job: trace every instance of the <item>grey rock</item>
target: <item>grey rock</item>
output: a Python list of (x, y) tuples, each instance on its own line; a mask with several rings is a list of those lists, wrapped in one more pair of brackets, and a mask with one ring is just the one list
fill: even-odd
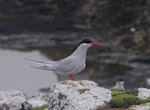
[(80, 81), (73, 81), (65, 80), (51, 87), (50, 86), (49, 98), (49, 102), (48, 100), (49, 106), (48, 110), (86, 110), (96, 110), (98, 109), (107, 107), (109, 102), (111, 98), (111, 91), (102, 87), (100, 87), (95, 83), (92, 81), (88, 81), (84, 80)]

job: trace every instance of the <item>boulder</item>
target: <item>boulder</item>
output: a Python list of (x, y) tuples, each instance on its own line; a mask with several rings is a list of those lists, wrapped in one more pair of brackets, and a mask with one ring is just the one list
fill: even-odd
[(84, 80), (80, 81), (76, 81), (64, 80), (66, 81), (61, 81), (60, 83), (53, 85), (55, 86), (50, 87), (49, 98), (49, 102), (48, 100), (49, 106), (48, 110), (94, 110), (103, 108), (107, 106), (107, 103), (109, 103), (111, 99), (111, 91), (102, 87), (99, 87), (95, 82), (91, 81)]
[(138, 97), (141, 99), (146, 99), (150, 98), (150, 89), (144, 88), (138, 88), (139, 93), (138, 91)]
[(129, 108), (127, 109), (130, 110), (150, 110), (150, 103), (144, 103), (146, 104), (134, 105), (133, 105)]
[(18, 90), (10, 90), (8, 91), (0, 91), (0, 110), (3, 109), (1, 110), (6, 110), (4, 109), (9, 110), (31, 110), (33, 108), (45, 106), (46, 108), (48, 104), (47, 101), (47, 96), (48, 98), (47, 94), (39, 94), (29, 98), (28, 99), (27, 95)]
[(25, 104), (26, 100), (27, 100), (27, 96), (23, 93), (21, 91), (15, 90), (10, 90), (8, 91), (0, 91), (0, 107), (4, 109), (5, 110), (5, 109), (8, 110), (18, 110), (22, 108), (23, 104)]
[(47, 101), (47, 97), (49, 97), (45, 94), (41, 94), (37, 95), (28, 99), (28, 103), (32, 105), (33, 108), (38, 107), (45, 106), (43, 105), (48, 105)]

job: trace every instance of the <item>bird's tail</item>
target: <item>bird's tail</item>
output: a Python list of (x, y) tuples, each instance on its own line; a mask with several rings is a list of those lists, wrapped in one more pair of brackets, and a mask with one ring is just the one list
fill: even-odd
[(57, 62), (55, 61), (40, 61), (29, 59), (25, 58), (25, 60), (31, 61), (31, 62), (39, 64), (53, 64)]
[(35, 68), (45, 70), (53, 70), (52, 67), (53, 64), (57, 62), (53, 61), (45, 61), (47, 62), (33, 60), (29, 59), (24, 59), (30, 61), (39, 65), (31, 65), (32, 68)]
[(52, 70), (51, 66), (43, 65), (31, 65), (32, 68), (40, 69), (45, 70)]

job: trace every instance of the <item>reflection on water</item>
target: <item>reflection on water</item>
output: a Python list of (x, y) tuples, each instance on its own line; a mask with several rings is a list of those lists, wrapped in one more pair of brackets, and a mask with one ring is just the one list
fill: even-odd
[(52, 72), (48, 71), (41, 70), (35, 69), (30, 67), (31, 63), (23, 59), (26, 58), (42, 60), (47, 60), (47, 58), (40, 53), (40, 52), (36, 50), (32, 51), (22, 51), (8, 50), (0, 49), (0, 90), (5, 90), (16, 89), (20, 90), (24, 92), (28, 95), (33, 95), (37, 94), (39, 89), (41, 88), (48, 87), (53, 84), (57, 82), (57, 75)]

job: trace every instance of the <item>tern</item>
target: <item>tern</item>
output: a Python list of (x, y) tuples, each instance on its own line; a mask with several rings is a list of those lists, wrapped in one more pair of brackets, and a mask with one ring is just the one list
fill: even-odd
[(82, 40), (80, 44), (76, 50), (69, 56), (63, 59), (55, 61), (45, 61), (47, 62), (33, 60), (29, 59), (25, 59), (33, 62), (40, 64), (39, 65), (35, 65), (31, 66), (31, 67), (39, 69), (47, 70), (52, 71), (60, 75), (68, 75), (70, 80), (75, 80), (73, 76), (73, 75), (78, 73), (82, 71), (84, 68), (85, 70), (86, 64), (86, 56), (88, 48), (92, 46), (99, 46), (100, 44), (89, 39), (86, 39)]
[(120, 89), (124, 91), (125, 91), (124, 84), (124, 80), (122, 79), (118, 79), (115, 86), (111, 88), (114, 89)]

